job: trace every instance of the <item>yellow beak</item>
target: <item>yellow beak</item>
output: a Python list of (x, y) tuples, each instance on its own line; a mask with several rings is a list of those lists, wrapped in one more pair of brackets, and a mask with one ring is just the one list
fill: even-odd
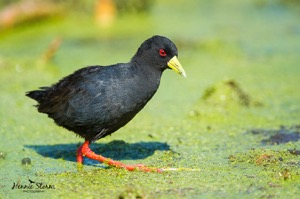
[(177, 56), (174, 56), (172, 59), (171, 58), (167, 64), (169, 68), (170, 67), (173, 70), (181, 75), (186, 78), (186, 74), (183, 68), (178, 60)]

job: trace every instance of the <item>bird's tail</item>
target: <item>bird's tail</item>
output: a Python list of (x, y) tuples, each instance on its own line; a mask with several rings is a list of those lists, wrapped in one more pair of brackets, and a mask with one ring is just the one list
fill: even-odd
[(27, 96), (35, 100), (40, 103), (42, 100), (43, 102), (44, 97), (46, 96), (48, 87), (41, 87), (40, 90), (38, 90), (30, 91), (26, 92), (26, 96)]

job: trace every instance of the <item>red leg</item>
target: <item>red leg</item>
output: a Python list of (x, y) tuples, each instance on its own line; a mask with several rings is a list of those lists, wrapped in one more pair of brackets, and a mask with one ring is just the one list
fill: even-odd
[(83, 159), (82, 148), (83, 145), (81, 145), (77, 150), (77, 154), (76, 158), (78, 163), (81, 164), (83, 163)]
[(115, 161), (113, 160), (100, 155), (95, 154), (89, 147), (90, 142), (86, 140), (82, 146), (78, 148), (77, 153), (77, 161), (78, 163), (82, 163), (83, 161), (83, 156), (87, 156), (86, 157), (106, 164), (110, 166), (119, 168), (123, 168), (129, 171), (132, 171), (136, 170), (146, 172), (161, 172), (164, 170), (157, 168), (152, 168), (145, 166), (141, 164), (133, 165), (127, 165), (118, 161)]

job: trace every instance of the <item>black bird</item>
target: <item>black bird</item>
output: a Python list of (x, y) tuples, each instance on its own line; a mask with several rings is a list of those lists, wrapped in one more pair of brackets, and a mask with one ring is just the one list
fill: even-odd
[(40, 90), (29, 91), (25, 94), (38, 102), (37, 108), (39, 112), (44, 113), (54, 120), (56, 124), (74, 132), (85, 139), (84, 144), (77, 149), (77, 162), (82, 164), (84, 156), (107, 164), (111, 166), (124, 168), (128, 170), (153, 171), (163, 171), (160, 169), (154, 168), (150, 168), (140, 164), (136, 165), (127, 165), (96, 154), (89, 149), (89, 144), (97, 140), (113, 133), (126, 124), (143, 108), (156, 92), (159, 86), (162, 73), (166, 69), (172, 69), (186, 78), (185, 72), (177, 58), (178, 54), (177, 48), (173, 42), (167, 38), (162, 36), (153, 36), (142, 43), (136, 53), (128, 63), (122, 63), (106, 66), (89, 66), (78, 70), (49, 87), (40, 87)]

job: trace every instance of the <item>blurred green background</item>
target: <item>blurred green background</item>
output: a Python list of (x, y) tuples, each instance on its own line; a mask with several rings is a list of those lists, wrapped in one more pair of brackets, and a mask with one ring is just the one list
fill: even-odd
[[(113, 0), (61, 1), (23, 0), (19, 1), (1, 0), (0, 5), (0, 191), (0, 198), (277, 198), (297, 198), (300, 193), (300, 77), (300, 0), (230, 0), (226, 1), (168, 0), (153, 1), (147, 0)], [(138, 163), (165, 168), (180, 168), (176, 171), (167, 171), (162, 174), (131, 172), (110, 168), (88, 159), (82, 171), (76, 169), (75, 150), (84, 141), (65, 129), (58, 127), (45, 115), (38, 113), (33, 106), (35, 102), (24, 96), (25, 92), (49, 85), (78, 69), (90, 65), (106, 65), (129, 61), (144, 40), (156, 34), (167, 36), (178, 46), (179, 59), (187, 74), (186, 80), (170, 71), (164, 73), (158, 92), (140, 114), (130, 123), (111, 136), (98, 141), (91, 146), (94, 151), (130, 164)], [(56, 189), (12, 189), (14, 183), (29, 185), (29, 179), (47, 185), (54, 185)]]

